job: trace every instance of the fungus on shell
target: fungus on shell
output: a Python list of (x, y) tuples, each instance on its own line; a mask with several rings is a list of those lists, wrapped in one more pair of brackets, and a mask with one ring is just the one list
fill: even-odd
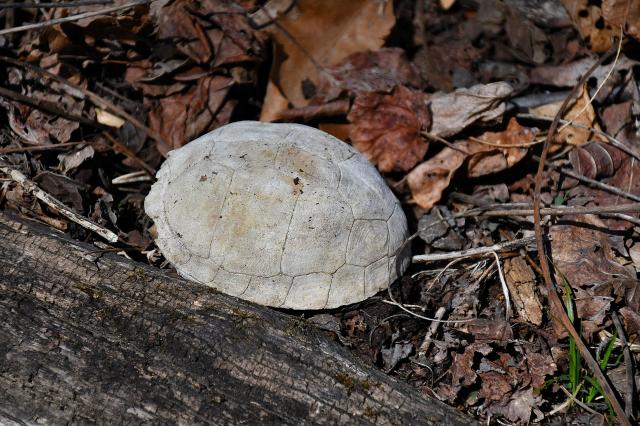
[(409, 252), (402, 247), (408, 235), (406, 219), (398, 201), (376, 170), (363, 155), (345, 143), (318, 129), (296, 124), (273, 124), (245, 121), (223, 126), (170, 153), (157, 175), (157, 179), (145, 201), (145, 210), (156, 224), (158, 236), (156, 243), (181, 276), (217, 289), (222, 292), (264, 305), (293, 309), (324, 309), (359, 302), (388, 287), (409, 265)]

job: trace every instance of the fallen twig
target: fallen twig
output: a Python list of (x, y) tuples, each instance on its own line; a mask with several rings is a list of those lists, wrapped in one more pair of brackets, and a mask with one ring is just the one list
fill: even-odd
[(117, 11), (128, 9), (140, 5), (149, 3), (151, 0), (138, 0), (133, 2), (122, 5), (115, 6), (96, 11), (82, 13), (61, 18), (52, 19), (44, 22), (29, 24), (17, 27), (8, 28), (0, 31), (0, 35), (4, 35), (13, 33), (42, 28), (55, 25), (62, 23), (76, 21), (78, 20), (95, 16), (103, 15)]
[[(586, 183), (603, 190), (635, 201), (640, 201), (640, 196), (635, 195), (626, 191), (624, 191), (618, 188), (598, 181), (576, 173), (569, 169), (562, 167), (556, 165), (548, 161), (544, 164), (547, 166), (553, 168), (566, 175), (581, 182)], [(533, 158), (538, 161), (541, 159), (539, 157), (534, 155)]]
[[(636, 203), (628, 203), (620, 205), (602, 206), (557, 206), (544, 208), (540, 209), (540, 214), (546, 216), (559, 216), (589, 214), (614, 213), (636, 213), (640, 212), (640, 202)], [(493, 217), (524, 216), (532, 215), (534, 210), (531, 206), (527, 208), (520, 208), (510, 209), (506, 208), (489, 210), (481, 208), (477, 208), (463, 213), (456, 214), (455, 217), (472, 217), (476, 216)]]
[(425, 263), (460, 258), (478, 256), (482, 256), (496, 252), (511, 250), (525, 246), (534, 242), (536, 237), (527, 237), (510, 241), (504, 241), (491, 246), (474, 248), (458, 251), (443, 253), (438, 253), (419, 255), (412, 256), (412, 263)]
[[(592, 127), (562, 119), (559, 119), (559, 123), (564, 124), (568, 124), (572, 127), (591, 131), (591, 132), (599, 135), (607, 139), (611, 145), (621, 150), (631, 156), (640, 161), (640, 154), (619, 140), (603, 131)], [(553, 119), (549, 117), (530, 114), (518, 114), (517, 117), (535, 120), (546, 121), (553, 121)]]
[(60, 108), (58, 104), (44, 100), (26, 96), (14, 91), (1, 87), (0, 88), (0, 97), (4, 97), (29, 106), (64, 118), (73, 121), (101, 128), (105, 128), (107, 127), (90, 119), (80, 116), (68, 113)]
[(34, 182), (30, 180), (21, 172), (7, 166), (0, 166), (0, 171), (22, 186), (22, 187), (55, 211), (81, 226), (99, 235), (108, 241), (114, 243), (118, 241), (118, 236), (111, 231), (99, 225), (71, 210), (61, 202), (37, 186)]
[(121, 152), (131, 160), (141, 167), (147, 173), (152, 177), (156, 176), (155, 175), (156, 171), (144, 161), (141, 159), (132, 151), (125, 145), (119, 141), (117, 139), (107, 132), (103, 132), (103, 136), (105, 136), (114, 146), (117, 150)]
[(30, 2), (14, 2), (0, 3), (0, 9), (38, 8), (65, 8), (78, 7), (92, 5), (112, 4), (114, 0), (75, 0), (77, 1), (57, 2), (38, 3)]
[(83, 141), (79, 141), (75, 142), (70, 142), (55, 144), (49, 144), (32, 146), (18, 147), (14, 147), (0, 148), (0, 154), (20, 153), (25, 152), (43, 151), (54, 150), (74, 146), (85, 144), (89, 144), (91, 142)]

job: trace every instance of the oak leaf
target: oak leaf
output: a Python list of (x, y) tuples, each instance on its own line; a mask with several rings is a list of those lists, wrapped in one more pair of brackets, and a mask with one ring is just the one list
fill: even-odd
[(428, 143), (423, 138), (420, 132), (430, 126), (430, 115), (425, 103), (427, 95), (399, 86), (390, 95), (376, 92), (368, 92), (357, 96), (350, 112), (347, 117), (352, 124), (349, 135), (354, 147), (367, 156), (370, 161), (378, 166), (379, 170), (383, 172), (398, 171), (408, 171), (423, 159), (428, 147)]

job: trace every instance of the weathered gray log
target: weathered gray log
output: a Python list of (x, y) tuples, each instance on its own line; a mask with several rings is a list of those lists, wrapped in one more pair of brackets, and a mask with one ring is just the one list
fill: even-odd
[(363, 364), (337, 343), (305, 321), (235, 299), (115, 255), (95, 253), (97, 248), (75, 242), (36, 225), (22, 223), (0, 213), (0, 424), (230, 424), (466, 424), (470, 420), (448, 406), (420, 395), (417, 390)]

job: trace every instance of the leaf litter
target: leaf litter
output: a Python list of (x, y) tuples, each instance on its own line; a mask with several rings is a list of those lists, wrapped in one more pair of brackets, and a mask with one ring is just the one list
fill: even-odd
[[(1, 170), (18, 170), (69, 209), (116, 234), (120, 241), (111, 245), (34, 196), (31, 191), (0, 173), (0, 206), (33, 218), (107, 250), (117, 250), (132, 258), (168, 268), (151, 240), (152, 224), (141, 208), (154, 174), (168, 152), (217, 127), (241, 119), (303, 122), (328, 130), (362, 152), (375, 164), (402, 202), (416, 236), (411, 242), (414, 254), (460, 254), (455, 259), (414, 266), (396, 284), (367, 303), (322, 314), (322, 326), (369, 363), (413, 385), (418, 393), (434, 396), (482, 420), (492, 419), (513, 424), (583, 422), (587, 419), (614, 420), (589, 371), (577, 363), (571, 339), (552, 317), (533, 245), (526, 244), (485, 256), (465, 256), (466, 251), (532, 236), (532, 194), (541, 141), (566, 94), (603, 52), (616, 48), (624, 36), (618, 58), (597, 67), (563, 117), (543, 180), (542, 207), (565, 212), (544, 217), (557, 291), (574, 316), (574, 325), (599, 361), (611, 344), (612, 356), (603, 368), (620, 394), (627, 395), (635, 378), (620, 374), (626, 367), (613, 318), (617, 314), (637, 365), (639, 358), (640, 315), (638, 211), (611, 214), (597, 209), (632, 203), (640, 194), (639, 143), (640, 113), (639, 54), (640, 5), (637, 0), (544, 0), (544, 7), (533, 7), (526, 2), (472, 1), (385, 2), (361, 0), (351, 2), (277, 1), (203, 1), (165, 1), (0, 37), (7, 56), (0, 94), (3, 121), (0, 155)], [(18, 12), (16, 25), (100, 9), (97, 5)], [(594, 207), (596, 214), (566, 214), (581, 207)], [(577, 388), (567, 377), (577, 371)]]

